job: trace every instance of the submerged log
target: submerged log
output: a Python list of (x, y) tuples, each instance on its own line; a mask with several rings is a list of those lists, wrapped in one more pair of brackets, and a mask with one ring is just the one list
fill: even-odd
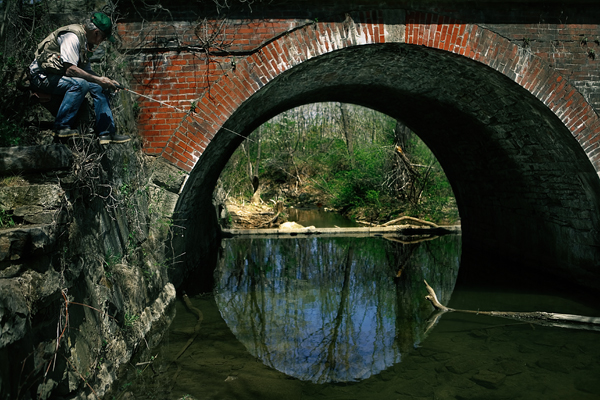
[(429, 294), (425, 298), (431, 302), (436, 311), (436, 321), (442, 313), (449, 312), (458, 312), (497, 317), (506, 318), (543, 325), (555, 327), (561, 327), (575, 329), (600, 330), (600, 317), (593, 317), (568, 314), (535, 311), (531, 312), (488, 311), (454, 309), (447, 307), (440, 303), (433, 288), (424, 281)]
[(203, 314), (198, 308), (194, 307), (186, 294), (183, 295), (183, 300), (186, 306), (190, 312), (197, 316), (197, 322), (194, 328), (194, 332), (180, 351), (174, 358), (173, 362), (179, 359), (182, 355), (192, 343), (198, 335), (200, 330), (203, 319)]

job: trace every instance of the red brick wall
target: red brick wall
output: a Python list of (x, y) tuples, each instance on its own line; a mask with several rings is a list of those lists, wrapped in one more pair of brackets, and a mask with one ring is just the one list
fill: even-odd
[[(139, 55), (131, 58), (132, 73), (131, 88), (154, 99), (139, 97), (138, 102), (141, 109), (139, 128), (145, 140), (144, 150), (149, 154), (159, 155), (180, 168), (190, 171), (210, 141), (237, 107), (258, 90), (281, 73), (306, 60), (337, 49), (355, 45), (382, 43), (391, 40), (434, 48), (462, 55), (482, 63), (504, 74), (529, 91), (552, 110), (564, 123), (577, 139), (600, 172), (600, 150), (598, 144), (600, 124), (595, 108), (600, 107), (598, 60), (590, 56), (590, 49), (598, 50), (599, 29), (597, 25), (466, 23), (455, 17), (430, 12), (381, 10), (355, 12), (325, 21), (301, 19), (268, 19), (264, 20), (236, 19), (221, 21), (141, 24), (136, 22), (119, 24), (119, 33), (126, 48), (139, 50)], [(404, 24), (401, 35), (394, 31), (400, 14)], [(205, 48), (209, 36), (213, 45)], [(580, 40), (588, 36), (587, 44)]]

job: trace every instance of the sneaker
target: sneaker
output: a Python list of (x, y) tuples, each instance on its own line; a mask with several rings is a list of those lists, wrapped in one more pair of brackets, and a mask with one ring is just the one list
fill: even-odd
[(125, 143), (131, 140), (130, 136), (116, 134), (116, 133), (112, 134), (112, 135), (107, 133), (99, 136), (99, 140), (100, 144), (119, 143)]
[(79, 134), (78, 130), (74, 129), (66, 128), (65, 128), (58, 130), (58, 132), (56, 134), (58, 138), (67, 138), (71, 137), (76, 136)]
[(125, 143), (131, 140), (131, 137), (125, 135), (121, 135), (116, 133), (114, 133), (111, 138), (111, 142), (114, 143)]
[(108, 144), (111, 142), (111, 135), (109, 134), (102, 134), (104, 135), (99, 135), (99, 142), (101, 145)]

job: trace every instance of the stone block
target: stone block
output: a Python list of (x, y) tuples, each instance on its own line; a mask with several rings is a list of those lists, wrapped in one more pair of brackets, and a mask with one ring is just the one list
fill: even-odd
[(6, 175), (24, 173), (37, 172), (69, 168), (73, 160), (73, 156), (71, 150), (67, 147), (61, 144), (54, 144), (50, 145), (8, 147), (0, 148), (0, 175)]
[(488, 370), (483, 370), (474, 376), (470, 379), (479, 385), (489, 389), (497, 389), (503, 382), (506, 377), (505, 375), (497, 372), (493, 372)]
[(43, 185), (32, 185), (8, 187), (4, 187), (0, 188), (0, 206), (5, 210), (14, 210), (23, 207), (29, 207), (29, 211), (34, 209), (30, 207), (36, 207), (39, 211), (51, 209), (56, 209), (60, 207), (65, 196), (63, 190), (59, 185), (53, 184), (47, 184)]
[(161, 159), (155, 159), (152, 163), (153, 174), (152, 175), (152, 182), (161, 187), (173, 193), (179, 193), (181, 187), (187, 177), (187, 174), (172, 165)]
[(27, 321), (29, 312), (26, 300), (21, 289), (21, 283), (15, 280), (0, 280), (0, 349), (20, 339), (25, 335), (27, 327)]
[(49, 253), (53, 249), (56, 239), (52, 225), (43, 225), (41, 226), (23, 227), (7, 229), (0, 232), (0, 261), (14, 261), (29, 258), (39, 257), (40, 255)]

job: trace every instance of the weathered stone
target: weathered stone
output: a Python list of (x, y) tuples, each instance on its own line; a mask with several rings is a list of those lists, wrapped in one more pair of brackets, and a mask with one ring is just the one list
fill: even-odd
[(5, 175), (19, 173), (26, 173), (37, 172), (69, 168), (72, 162), (73, 158), (71, 150), (66, 146), (59, 144), (49, 145), (22, 147), (4, 147), (0, 148), (0, 175)]
[(34, 224), (41, 224), (64, 223), (66, 222), (66, 209), (54, 210), (45, 210), (41, 207), (37, 206), (23, 206), (15, 209), (13, 212), (13, 217), (21, 217), (25, 223)]
[(25, 297), (22, 288), (22, 284), (15, 279), (9, 280), (0, 279), (0, 349), (22, 338), (26, 333), (29, 311)]
[(157, 321), (165, 315), (167, 308), (175, 300), (176, 294), (175, 287), (169, 282), (163, 289), (153, 303), (147, 307), (140, 313), (139, 324), (136, 325), (140, 331), (141, 337), (145, 336), (153, 327)]
[(149, 206), (151, 215), (150, 216), (151, 220), (149, 226), (149, 238), (156, 243), (164, 241), (167, 237), (169, 233), (169, 229), (172, 215), (179, 197), (178, 195), (154, 184), (149, 184), (150, 197)]
[(500, 373), (509, 376), (518, 374), (522, 373), (526, 370), (526, 366), (524, 362), (515, 360), (506, 360), (498, 363), (491, 367), (489, 371)]
[(384, 26), (386, 32), (387, 40), (400, 43), (405, 43), (405, 31), (406, 33), (405, 24), (406, 14), (405, 10), (383, 10), (385, 17), (384, 19), (389, 22)]
[(172, 216), (176, 204), (179, 197), (177, 194), (168, 191), (156, 185), (152, 184), (149, 185), (150, 193), (150, 200), (152, 211), (158, 214), (162, 217), (168, 217)]
[(32, 210), (36, 208), (39, 210), (55, 209), (60, 207), (65, 198), (65, 191), (58, 185), (52, 183), (47, 185), (33, 185), (10, 187), (0, 187), (0, 206), (5, 210), (15, 210), (24, 207), (28, 207)]
[(22, 227), (7, 229), (0, 231), (0, 261), (14, 260), (18, 260), (40, 256), (53, 250), (56, 239), (54, 231), (56, 229), (51, 225), (41, 225), (43, 226)]
[(474, 369), (475, 366), (472, 360), (465, 357), (457, 357), (448, 361), (445, 365), (448, 370), (449, 371), (456, 374), (464, 374)]
[(187, 177), (186, 173), (163, 160), (164, 159), (157, 158), (151, 163), (152, 173), (152, 181), (157, 185), (173, 193), (179, 193), (182, 185)]
[[(12, 278), (18, 275), (21, 270), (21, 265), (19, 264), (11, 264), (13, 265), (9, 265), (5, 268), (0, 269), (0, 279), (7, 279)], [(1, 242), (2, 238), (0, 238)]]
[(471, 378), (474, 382), (481, 386), (485, 387), (489, 389), (497, 389), (503, 382), (506, 377), (505, 375), (500, 373), (494, 372), (487, 370), (482, 370)]
[(15, 216), (20, 217), (24, 217), (41, 213), (44, 211), (44, 208), (40, 206), (34, 205), (22, 205), (24, 206), (19, 206), (14, 209), (13, 214)]
[[(93, 171), (100, 185), (93, 190), (85, 179), (93, 179), (88, 176), (75, 176), (60, 181), (62, 185), (34, 185), (0, 189), (0, 201), (3, 207), (12, 211), (13, 218), (32, 223), (52, 220), (52, 224), (19, 227), (0, 230), (0, 283), (18, 282), (18, 288), (12, 287), (1, 293), (0, 303), (2, 327), (0, 354), (11, 354), (20, 362), (30, 355), (32, 346), (36, 348), (34, 365), (41, 367), (23, 372), (37, 377), (54, 357), (56, 349), (56, 324), (68, 307), (68, 325), (58, 325), (64, 330), (56, 364), (39, 383), (27, 389), (31, 398), (75, 398), (85, 385), (80, 376), (68, 366), (66, 359), (94, 385), (95, 392), (102, 397), (114, 382), (118, 368), (131, 359), (134, 350), (142, 339), (156, 345), (172, 317), (168, 309), (175, 296), (175, 291), (159, 262), (164, 261), (164, 243), (148, 240), (147, 231), (150, 223), (147, 186), (151, 185), (142, 157), (135, 153), (135, 142), (103, 149), (93, 142), (85, 143), (89, 161), (82, 160), (82, 167)], [(0, 386), (0, 396), (16, 397), (19, 370), (10, 371)], [(168, 198), (166, 212), (171, 213), (177, 196), (165, 189)], [(97, 365), (100, 350), (105, 361), (102, 365)], [(36, 325), (28, 326), (26, 321), (35, 321)], [(98, 160), (93, 154), (106, 155)], [(123, 324), (126, 316), (130, 325)], [(170, 218), (161, 212), (161, 217)]]
[(24, 272), (19, 281), (22, 285), (21, 289), (30, 303), (42, 302), (54, 295), (62, 289), (61, 274), (53, 269), (50, 268), (43, 273), (31, 270)]

